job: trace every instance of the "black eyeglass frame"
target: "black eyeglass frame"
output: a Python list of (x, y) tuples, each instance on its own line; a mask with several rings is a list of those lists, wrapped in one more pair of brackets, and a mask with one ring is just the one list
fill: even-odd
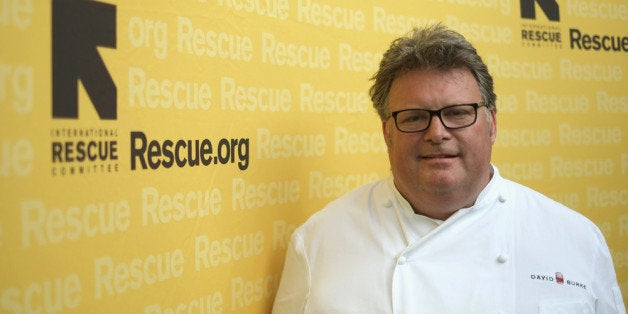
[[(391, 113), (391, 116), (395, 122), (395, 126), (400, 132), (407, 133), (416, 133), (421, 132), (427, 130), (430, 126), (434, 116), (438, 117), (442, 125), (447, 129), (460, 129), (468, 127), (474, 124), (477, 120), (477, 109), (480, 107), (489, 107), (482, 102), (477, 102), (479, 103), (458, 104), (447, 106), (437, 110), (419, 109), (415, 108), (399, 110)], [(448, 109), (453, 108), (459, 106), (471, 106), (474, 108), (475, 116), (473, 120), (470, 124), (464, 126), (454, 127), (450, 127), (446, 125), (441, 116), (441, 112)], [(429, 118), (427, 126), (423, 129), (414, 131), (405, 131), (400, 128), (397, 121), (397, 115), (402, 112), (409, 111), (414, 111), (416, 110), (424, 111), (429, 113)]]

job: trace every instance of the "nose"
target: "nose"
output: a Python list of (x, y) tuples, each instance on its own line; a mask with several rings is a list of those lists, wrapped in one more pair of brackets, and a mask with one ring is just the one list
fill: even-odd
[(427, 141), (432, 142), (437, 144), (449, 138), (450, 134), (449, 132), (442, 122), (438, 115), (433, 115), (431, 118), (430, 124), (424, 132), (424, 139)]

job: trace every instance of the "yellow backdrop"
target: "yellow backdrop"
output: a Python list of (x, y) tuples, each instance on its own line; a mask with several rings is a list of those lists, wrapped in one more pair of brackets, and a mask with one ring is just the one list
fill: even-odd
[(493, 159), (505, 177), (524, 183), (564, 203), (591, 218), (602, 229), (611, 248), (624, 299), (628, 299), (628, 151), (626, 143), (628, 104), (628, 5), (622, 0), (564, 0), (550, 1), (500, 0), (353, 1), (301, 0), (70, 1), (0, 0), (0, 149), (0, 313), (268, 313), (280, 278), (287, 241), (292, 229), (331, 200), (360, 185), (388, 175), (388, 163), (380, 125), (368, 98), (369, 80), (389, 42), (414, 26), (440, 21), (463, 33), (476, 45), (494, 77), (498, 96), (498, 138)]

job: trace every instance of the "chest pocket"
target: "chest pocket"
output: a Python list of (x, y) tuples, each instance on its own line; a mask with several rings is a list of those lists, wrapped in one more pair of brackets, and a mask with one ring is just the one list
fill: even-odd
[(594, 314), (594, 309), (591, 304), (585, 301), (581, 300), (555, 300), (549, 301), (542, 301), (539, 305), (539, 313), (542, 314)]

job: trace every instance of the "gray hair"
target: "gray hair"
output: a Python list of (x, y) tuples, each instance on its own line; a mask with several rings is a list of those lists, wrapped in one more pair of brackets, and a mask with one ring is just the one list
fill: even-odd
[(461, 34), (446, 27), (441, 24), (435, 24), (422, 28), (414, 28), (408, 35), (398, 38), (392, 42), (389, 49), (384, 53), (379, 69), (370, 80), (374, 81), (369, 91), (374, 106), (383, 122), (390, 117), (388, 98), (392, 82), (396, 78), (412, 70), (435, 69), (447, 70), (457, 68), (465, 67), (469, 69), (477, 81), (484, 104), (490, 109), (496, 111), (496, 96), (493, 89), (493, 80), (481, 58), (474, 47)]

